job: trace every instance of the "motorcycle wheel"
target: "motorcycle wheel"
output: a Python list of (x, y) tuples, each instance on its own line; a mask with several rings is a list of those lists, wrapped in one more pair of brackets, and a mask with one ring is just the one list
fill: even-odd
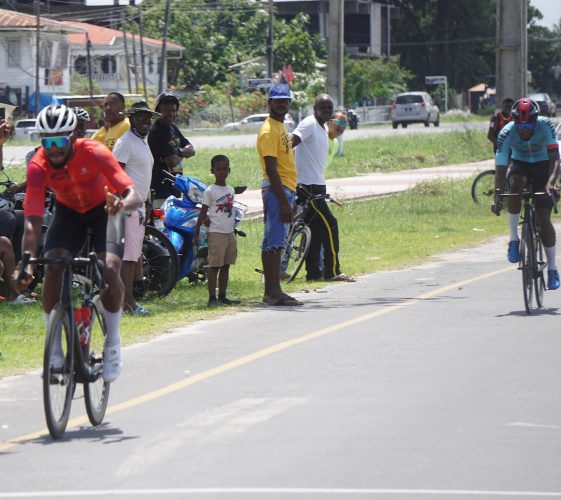
[(177, 253), (173, 245), (167, 236), (153, 226), (146, 226), (145, 236), (143, 243), (143, 253), (142, 257), (143, 261), (144, 299), (150, 299), (158, 297), (163, 297), (170, 293), (177, 281), (179, 270), (179, 261)]

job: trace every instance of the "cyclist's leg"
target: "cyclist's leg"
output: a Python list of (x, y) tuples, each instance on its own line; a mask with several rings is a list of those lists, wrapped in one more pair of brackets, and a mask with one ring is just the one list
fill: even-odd
[[(509, 198), (508, 209), (508, 220), (510, 235), (507, 256), (509, 262), (514, 263), (518, 262), (519, 258), (519, 240), (518, 229), (521, 206), (521, 200), (517, 197)], [(527, 178), (525, 166), (522, 162), (513, 161), (509, 166), (507, 173), (507, 180), (509, 187), (509, 191), (514, 194), (520, 194), (527, 185)]]

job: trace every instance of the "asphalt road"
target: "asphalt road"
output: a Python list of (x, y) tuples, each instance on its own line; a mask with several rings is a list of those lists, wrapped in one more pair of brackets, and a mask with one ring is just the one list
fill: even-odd
[[(187, 326), (153, 340), (124, 349), (125, 372), (113, 387), (106, 421), (96, 429), (88, 424), (78, 389), (71, 424), (64, 439), (54, 443), (44, 431), (39, 372), (0, 381), (0, 498), (105, 498), (236, 499), (473, 498), (561, 498), (561, 399), (558, 386), (561, 365), (560, 292), (546, 292), (545, 308), (535, 316), (526, 316), (523, 305), (520, 273), (505, 261), (506, 243), (503, 237), (486, 245), (438, 257), (411, 269), (377, 273), (320, 290), (307, 289), (298, 295), (306, 305), (299, 308), (273, 308), (257, 304), (235, 315)], [(231, 286), (235, 290), (235, 268)]]
[[(360, 127), (355, 130), (347, 130), (344, 135), (344, 140), (346, 141), (371, 137), (398, 136), (422, 133), (439, 133), (454, 130), (463, 130), (467, 127), (472, 128), (487, 128), (487, 122), (470, 122), (466, 124), (462, 123), (442, 123), (439, 128), (431, 127), (427, 128), (422, 124), (415, 124), (409, 125), (406, 129), (400, 128), (394, 131), (389, 123), (387, 126), (367, 127)], [(256, 134), (224, 135), (197, 135), (191, 136), (187, 133), (196, 150), (200, 149), (222, 147), (226, 148), (239, 147), (254, 147), (256, 140)], [(8, 146), (4, 147), (4, 163), (7, 165), (13, 163), (23, 163), (26, 155), (30, 151), (31, 147), (27, 146)]]

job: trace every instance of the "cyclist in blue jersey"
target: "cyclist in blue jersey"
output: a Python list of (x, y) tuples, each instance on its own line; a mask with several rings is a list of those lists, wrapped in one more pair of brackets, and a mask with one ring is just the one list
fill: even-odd
[[(497, 140), (495, 188), (501, 188), (507, 182), (511, 193), (520, 193), (529, 183), (535, 192), (544, 192), (550, 193), (554, 186), (559, 173), (559, 148), (555, 135), (554, 127), (549, 119), (539, 116), (539, 107), (537, 103), (528, 98), (522, 98), (515, 103), (512, 109), (513, 120), (502, 129)], [(551, 220), (552, 198), (544, 194), (536, 199), (536, 222), (539, 227), (548, 265), (548, 289), (556, 289), (560, 287), (559, 274), (555, 263), (556, 251), (556, 235)], [(521, 207), (521, 198), (514, 197), (509, 200), (508, 211), (510, 234), (507, 256), (509, 263), (519, 263), (519, 245), (518, 226)], [(498, 214), (501, 208), (500, 204), (493, 210)], [(510, 150), (511, 152), (511, 164), (507, 171)]]

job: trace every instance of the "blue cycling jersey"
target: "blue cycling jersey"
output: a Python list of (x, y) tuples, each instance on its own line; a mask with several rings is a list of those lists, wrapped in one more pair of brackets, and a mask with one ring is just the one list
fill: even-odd
[(511, 150), (511, 155), (512, 159), (530, 163), (537, 163), (541, 161), (548, 160), (548, 152), (554, 149), (558, 149), (558, 144), (555, 135), (555, 130), (551, 121), (544, 117), (538, 117), (535, 130), (532, 136), (527, 140), (522, 140), (516, 130), (514, 122), (509, 122), (501, 131), (497, 140), (497, 149), (495, 157), (495, 164), (504, 166), (508, 165), (509, 159), (509, 150)]

